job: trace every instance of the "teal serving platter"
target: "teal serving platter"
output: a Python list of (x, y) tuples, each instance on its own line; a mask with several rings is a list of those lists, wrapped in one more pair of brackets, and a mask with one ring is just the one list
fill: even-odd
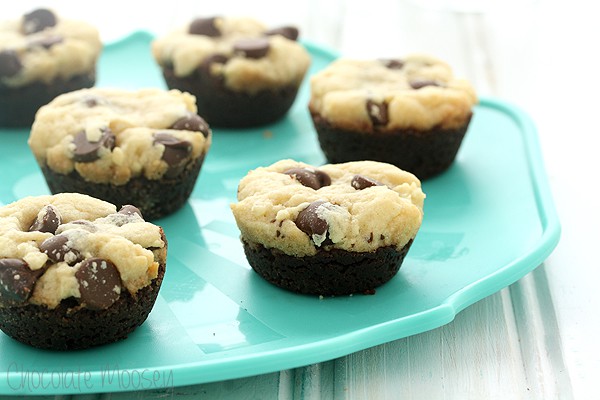
[[(426, 196), (424, 222), (399, 273), (374, 294), (322, 298), (294, 294), (270, 285), (253, 272), (246, 261), (229, 205), (236, 200), (237, 183), (249, 170), (287, 157), (316, 165), (325, 163), (307, 109), (309, 90), (307, 78), (291, 111), (282, 121), (260, 128), (244, 130), (214, 129), (213, 143), (191, 197), (182, 210), (154, 222), (164, 227), (169, 243), (167, 270), (158, 300), (147, 321), (124, 341), (92, 349), (72, 352), (43, 351), (23, 345), (0, 333), (0, 395), (93, 393), (165, 388), (238, 378), (321, 362), (448, 324), (463, 308), (510, 285), (541, 264), (559, 242), (560, 228), (543, 165), (536, 129), (528, 115), (509, 103), (485, 97), (475, 108), (471, 125), (454, 164), (444, 173), (422, 183)], [(150, 53), (151, 34), (138, 32), (106, 46), (98, 66), (98, 86), (129, 88), (166, 87)], [(50, 193), (27, 144), (29, 130), (0, 130), (0, 206), (24, 197)], [(335, 52), (304, 41), (313, 59), (309, 76), (337, 58)]]

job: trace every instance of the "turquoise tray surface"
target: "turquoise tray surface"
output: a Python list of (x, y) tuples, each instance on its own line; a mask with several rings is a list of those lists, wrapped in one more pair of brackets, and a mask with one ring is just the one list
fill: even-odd
[[(543, 166), (536, 130), (529, 116), (513, 106), (495, 99), (483, 99), (475, 109), (473, 121), (453, 166), (447, 172), (422, 184), (427, 195), (423, 225), (398, 275), (374, 294), (326, 298), (291, 294), (267, 283), (252, 271), (246, 261), (229, 204), (235, 201), (237, 183), (249, 170), (287, 157), (318, 165), (324, 162), (307, 109), (309, 90), (307, 79), (289, 115), (278, 123), (252, 130), (214, 130), (214, 141), (189, 202), (180, 211), (155, 222), (164, 227), (169, 243), (167, 272), (156, 304), (146, 323), (122, 342), (83, 351), (67, 352), (42, 351), (21, 344), (0, 333), (0, 394), (62, 394), (127, 391), (196, 384), (260, 374), (320, 362), (447, 324), (464, 308), (516, 281), (541, 264), (559, 242), (560, 229)], [(150, 55), (151, 36), (141, 31), (107, 46), (98, 66), (98, 86), (123, 88), (164, 87), (162, 78)], [(0, 206), (26, 196), (50, 193), (27, 145), (28, 130), (2, 130), (0, 152)], [(336, 54), (313, 44), (305, 43), (313, 58), (310, 74), (319, 70), (336, 58)]]

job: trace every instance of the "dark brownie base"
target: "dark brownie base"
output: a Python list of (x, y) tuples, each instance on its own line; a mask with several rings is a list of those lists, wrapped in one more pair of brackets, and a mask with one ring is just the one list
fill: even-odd
[(118, 185), (88, 182), (75, 171), (66, 175), (55, 172), (47, 166), (42, 166), (41, 168), (49, 188), (53, 194), (64, 192), (72, 192), (86, 194), (107, 201), (116, 205), (118, 209), (124, 205), (130, 204), (139, 208), (145, 220), (153, 220), (167, 215), (177, 210), (183, 206), (191, 194), (203, 163), (204, 156), (191, 163), (179, 174), (173, 178), (164, 178), (157, 180), (150, 180), (142, 176), (131, 179), (125, 185)]
[(150, 285), (138, 291), (134, 298), (125, 288), (121, 293), (121, 297), (108, 309), (95, 311), (84, 308), (80, 308), (74, 299), (63, 300), (59, 306), (53, 309), (31, 304), (25, 306), (0, 308), (0, 329), (9, 336), (16, 340), (37, 348), (56, 350), (72, 350), (83, 349), (119, 341), (124, 339), (146, 320), (153, 307), (159, 291), (165, 271), (165, 265), (161, 263), (157, 277)]
[(416, 131), (411, 129), (388, 132), (361, 132), (339, 129), (335, 127), (319, 115), (312, 112), (313, 121), (321, 148), (330, 163), (340, 163), (352, 161), (371, 160), (389, 163), (414, 174), (420, 179), (427, 179), (444, 171), (451, 165), (455, 158), (465, 135), (471, 118), (461, 128), (452, 130), (436, 128), (425, 132)]
[(412, 239), (400, 252), (395, 247), (384, 247), (368, 253), (355, 253), (337, 249), (327, 250), (320, 249), (315, 256), (298, 257), (290, 256), (276, 249), (269, 249), (257, 243), (250, 243), (242, 239), (246, 256), (252, 268), (267, 281), (277, 286), (297, 293), (329, 296), (334, 295), (344, 295), (356, 293), (373, 293), (375, 288), (387, 282), (396, 275), (412, 243)]
[(172, 69), (164, 68), (163, 75), (169, 88), (188, 92), (196, 96), (198, 114), (206, 120), (211, 127), (236, 128), (246, 128), (264, 125), (275, 121), (283, 117), (291, 107), (297, 95), (298, 86), (288, 86), (271, 90), (260, 91), (254, 94), (238, 92), (226, 88), (222, 80), (209, 74), (206, 68), (200, 68), (192, 75), (185, 77), (176, 77)]
[(68, 80), (57, 80), (48, 84), (40, 82), (34, 82), (27, 85), (16, 87), (12, 87), (0, 85), (0, 126), (17, 128), (30, 127), (33, 123), (36, 112), (42, 106), (48, 103), (57, 96), (64, 93), (94, 86), (96, 76), (94, 70), (91, 73), (82, 75), (75, 76)]

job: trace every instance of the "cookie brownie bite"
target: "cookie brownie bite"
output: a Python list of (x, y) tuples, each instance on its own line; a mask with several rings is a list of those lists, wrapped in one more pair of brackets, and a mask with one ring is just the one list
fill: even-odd
[(63, 94), (39, 110), (30, 134), (29, 145), (39, 164), (52, 193), (67, 192), (84, 193), (120, 206), (130, 203), (139, 208), (149, 221), (178, 210), (189, 198), (211, 143), (211, 131), (205, 121), (197, 115), (193, 95), (175, 90), (146, 89), (135, 91), (104, 88), (90, 88)]
[(167, 243), (162, 228), (145, 221), (138, 209), (132, 206), (124, 206), (119, 210), (112, 204), (81, 194), (64, 193), (51, 196), (27, 197), (0, 208), (0, 329), (13, 338), (34, 347), (59, 350), (81, 349), (121, 340), (145, 321), (155, 302), (166, 269)]
[(214, 127), (250, 127), (266, 124), (282, 118), (293, 104), (299, 87), (310, 64), (310, 58), (303, 46), (296, 42), (298, 30), (291, 26), (269, 29), (260, 22), (250, 18), (212, 17), (195, 19), (180, 29), (154, 41), (152, 47), (154, 58), (161, 67), (168, 87), (190, 92), (197, 97), (199, 113)]
[(390, 163), (413, 173), (420, 179), (425, 179), (446, 170), (454, 160), (471, 120), (473, 107), (477, 100), (473, 87), (467, 81), (455, 78), (449, 64), (428, 55), (410, 55), (402, 59), (361, 60), (339, 59), (311, 78), (311, 96), (309, 108), (321, 147), (329, 162), (335, 163), (359, 160), (372, 160)]
[(282, 160), (270, 166), (253, 169), (240, 182), (238, 190), (238, 202), (231, 205), (249, 264), (260, 275), (273, 284), (297, 293), (324, 295), (339, 295), (373, 291), (377, 287), (390, 280), (398, 271), (420, 227), (423, 215), (424, 194), (421, 189), (420, 181), (413, 175), (389, 164), (370, 161), (361, 161), (315, 167), (291, 160)]
[(0, 127), (29, 127), (33, 122), (35, 113), (41, 106), (49, 102), (59, 94), (83, 88), (91, 87), (95, 84), (96, 74), (96, 62), (101, 51), (102, 46), (97, 29), (89, 24), (82, 21), (65, 19), (47, 9), (36, 9), (17, 19), (0, 23)]

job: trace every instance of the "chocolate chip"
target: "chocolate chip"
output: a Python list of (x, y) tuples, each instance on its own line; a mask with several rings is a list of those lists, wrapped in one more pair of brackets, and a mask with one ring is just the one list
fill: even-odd
[(83, 261), (76, 273), (75, 276), (79, 284), (79, 288), (81, 301), (88, 308), (94, 310), (99, 310), (109, 308), (120, 296), (120, 292), (122, 288), (120, 275), (114, 264), (110, 261), (99, 258), (92, 258)]
[(85, 131), (78, 133), (73, 139), (73, 143), (75, 146), (73, 153), (73, 159), (78, 162), (92, 162), (96, 160), (100, 157), (100, 149), (105, 148), (112, 150), (115, 146), (116, 138), (109, 128), (103, 128), (100, 137), (98, 141), (89, 141)]
[(410, 86), (414, 89), (419, 89), (428, 86), (441, 86), (439, 82), (433, 80), (421, 79), (416, 79), (409, 82)]
[(203, 118), (196, 114), (188, 113), (187, 115), (177, 120), (171, 127), (172, 129), (179, 130), (195, 131), (200, 132), (206, 137), (208, 137), (210, 130), (209, 126)]
[(69, 246), (68, 241), (68, 237), (64, 235), (57, 235), (43, 241), (39, 247), (42, 252), (46, 254), (53, 263), (65, 262), (71, 266), (81, 260), (81, 254), (75, 249)]
[(43, 47), (47, 49), (48, 49), (55, 45), (63, 42), (63, 37), (56, 35), (51, 35), (53, 36), (48, 36), (29, 41), (28, 46), (31, 47)]
[(317, 214), (317, 210), (321, 205), (327, 202), (320, 200), (311, 203), (299, 213), (295, 221), (295, 223), (299, 229), (308, 235), (312, 240), (313, 235), (325, 235), (328, 229), (328, 225), (326, 221), (320, 218)]
[[(212, 64), (224, 64), (230, 59), (226, 56), (221, 54), (214, 54), (204, 59), (198, 68), (201, 74), (205, 74), (213, 79), (216, 77), (211, 74)], [(222, 79), (222, 77), (217, 74), (218, 79)]]
[(43, 270), (31, 270), (23, 259), (9, 258), (0, 258), (0, 304), (10, 305), (11, 304), (20, 304), (26, 302), (30, 297), (37, 279), (43, 272)]
[(388, 109), (386, 103), (377, 103), (371, 100), (367, 100), (366, 104), (366, 108), (373, 125), (385, 125), (389, 122), (388, 115)]
[(284, 26), (282, 27), (274, 28), (269, 30), (265, 32), (265, 35), (270, 36), (276, 35), (280, 35), (290, 40), (296, 41), (299, 36), (299, 29), (293, 26)]
[(36, 219), (32, 224), (29, 229), (29, 231), (37, 231), (54, 234), (59, 225), (62, 223), (62, 220), (59, 212), (54, 206), (50, 205), (46, 205), (41, 211), (38, 215)]
[(192, 144), (188, 141), (179, 139), (168, 133), (163, 133), (159, 132), (154, 134), (154, 144), (161, 144), (165, 147), (162, 158), (168, 165), (172, 166), (177, 165), (186, 159), (190, 154), (192, 150)]
[(14, 50), (4, 50), (0, 52), (0, 78), (5, 77), (11, 77), (17, 74), (23, 67), (18, 55)]
[(128, 215), (132, 215), (136, 214), (140, 216), (143, 220), (143, 217), (141, 211), (136, 207), (132, 205), (125, 205), (121, 207), (121, 208), (118, 212), (118, 213)]
[(192, 21), (189, 27), (188, 33), (198, 35), (203, 35), (211, 37), (216, 37), (221, 36), (221, 32), (215, 25), (216, 18), (212, 17), (213, 18), (197, 18)]
[(164, 147), (164, 151), (161, 158), (168, 164), (169, 168), (165, 175), (168, 179), (178, 175), (185, 167), (186, 162), (192, 151), (192, 144), (188, 141), (179, 139), (168, 133), (160, 132), (154, 134), (154, 144), (162, 144)]
[(51, 10), (40, 8), (42, 9), (37, 9), (23, 16), (22, 24), (21, 28), (23, 33), (27, 35), (41, 31), (47, 28), (52, 27), (56, 25), (57, 21), (55, 14)]
[(255, 38), (241, 39), (235, 42), (233, 46), (234, 52), (248, 58), (258, 59), (264, 57), (268, 52), (270, 47), (269, 40), (263, 37), (261, 38)]
[(370, 187), (377, 186), (383, 186), (383, 184), (371, 178), (361, 175), (356, 174), (352, 179), (351, 182), (351, 186), (356, 189), (358, 190), (362, 190)]
[(386, 68), (393, 69), (402, 69), (404, 66), (404, 61), (397, 59), (381, 59), (380, 61)]
[(331, 185), (331, 179), (328, 174), (322, 171), (303, 168), (293, 168), (282, 172), (285, 174), (295, 177), (295, 179), (303, 185), (311, 188), (316, 190), (322, 187)]
[(87, 94), (85, 95), (84, 95), (80, 98), (79, 102), (90, 108), (91, 108), (108, 103), (106, 99), (95, 95)]

